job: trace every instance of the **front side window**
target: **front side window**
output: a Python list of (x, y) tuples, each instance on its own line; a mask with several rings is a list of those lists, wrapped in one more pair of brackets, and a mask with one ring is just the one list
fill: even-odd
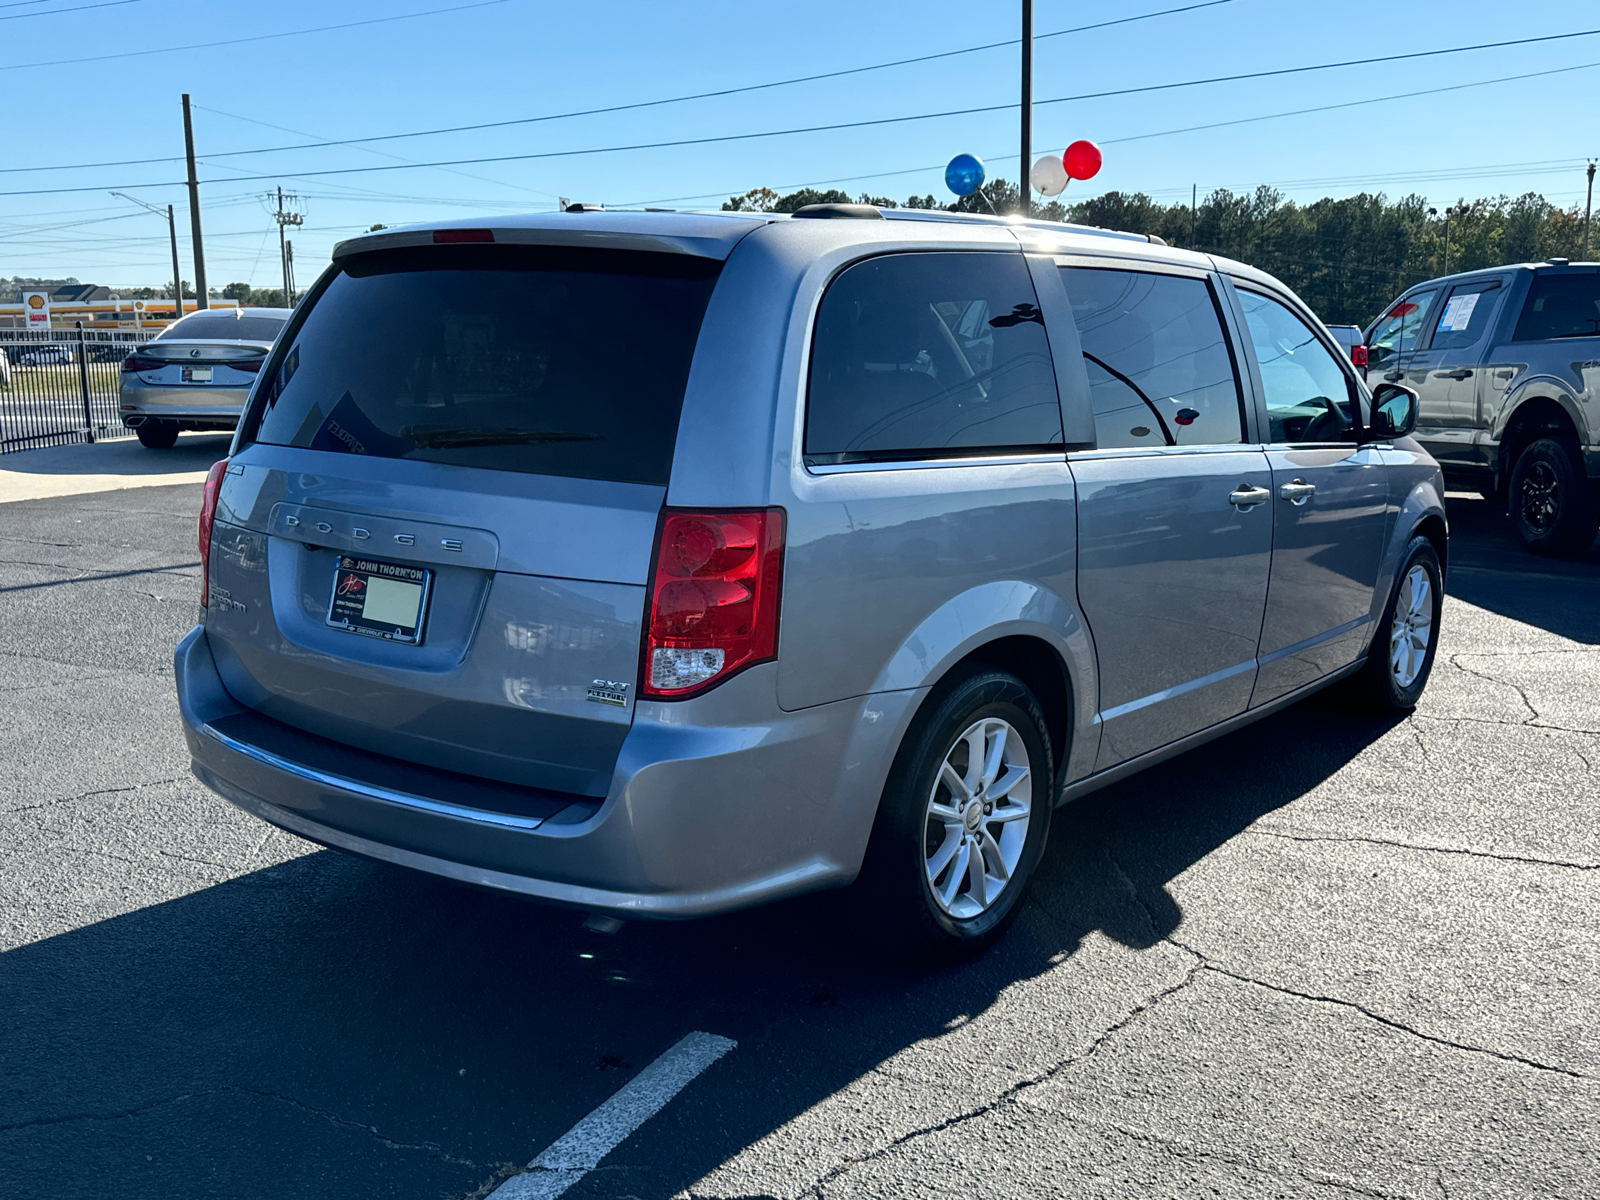
[(1502, 283), (1498, 278), (1459, 284), (1452, 288), (1435, 322), (1429, 349), (1440, 350), (1462, 349), (1473, 345), (1481, 338), (1498, 306)]
[(1389, 309), (1374, 327), (1369, 342), (1369, 369), (1392, 364), (1397, 357), (1414, 349), (1421, 334), (1424, 316), (1437, 293), (1437, 289), (1425, 289), (1406, 296)]
[(247, 434), (260, 442), (330, 452), (578, 478), (666, 485), (691, 360), (719, 264), (683, 255), (548, 246), (422, 246), (353, 256), (318, 295), (271, 377), (260, 384), (262, 410)]
[(816, 320), (808, 388), (804, 451), (808, 465), (967, 456), (977, 453), (1057, 449), (1064, 445), (1054, 371), (1042, 318), (1025, 261), (1020, 254), (923, 252), (880, 256), (857, 264), (840, 273), (823, 297)]
[(1543, 274), (1535, 276), (1514, 334), (1515, 342), (1600, 336), (1600, 272), (1587, 271), (1579, 273)]
[(1078, 325), (1095, 414), (1097, 448), (1114, 448), (1238, 444), (1244, 439), (1240, 395), (1235, 368), (1210, 286), (1201, 279), (1135, 271), (1063, 267), (1064, 281)]
[(1269, 422), (1269, 441), (1280, 443), (1342, 442), (1353, 423), (1350, 418), (1351, 382), (1335, 356), (1299, 316), (1275, 298), (1240, 288), (1238, 293), (1261, 376)]

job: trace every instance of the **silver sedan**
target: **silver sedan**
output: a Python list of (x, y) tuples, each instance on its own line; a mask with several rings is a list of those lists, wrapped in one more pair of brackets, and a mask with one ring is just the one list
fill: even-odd
[(182, 430), (233, 430), (262, 363), (292, 310), (279, 308), (254, 308), (197, 312), (181, 319), (126, 357), (120, 371), (120, 408), (123, 424), (134, 430), (143, 446), (160, 449), (171, 448)]

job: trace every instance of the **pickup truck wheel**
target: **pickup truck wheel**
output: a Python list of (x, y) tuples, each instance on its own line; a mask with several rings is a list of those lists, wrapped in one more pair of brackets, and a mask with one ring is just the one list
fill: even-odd
[(886, 785), (860, 877), (848, 896), (848, 910), (870, 940), (896, 956), (919, 962), (949, 962), (971, 956), (997, 941), (1016, 917), (1047, 840), (1054, 794), (1054, 772), (1047, 726), (1038, 700), (1020, 678), (986, 669), (961, 681), (916, 722), (906, 737)]
[(1355, 678), (1356, 690), (1366, 708), (1384, 715), (1403, 715), (1415, 708), (1427, 683), (1436, 654), (1443, 600), (1442, 574), (1436, 549), (1426, 536), (1417, 535), (1409, 543), (1391, 595), (1373, 637), (1365, 668)]
[(1596, 532), (1597, 507), (1574, 448), (1565, 441), (1544, 437), (1524, 448), (1513, 469), (1509, 489), (1509, 510), (1522, 544), (1532, 552), (1550, 556), (1569, 557), (1584, 553)]
[(149, 420), (140, 425), (135, 431), (139, 441), (144, 447), (154, 449), (168, 449), (175, 445), (179, 432), (177, 425), (166, 421)]

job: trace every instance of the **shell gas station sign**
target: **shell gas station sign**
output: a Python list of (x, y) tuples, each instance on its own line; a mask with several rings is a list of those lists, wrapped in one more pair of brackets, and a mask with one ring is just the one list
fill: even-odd
[(22, 297), (26, 328), (48, 330), (50, 326), (50, 309), (48, 292), (25, 292)]

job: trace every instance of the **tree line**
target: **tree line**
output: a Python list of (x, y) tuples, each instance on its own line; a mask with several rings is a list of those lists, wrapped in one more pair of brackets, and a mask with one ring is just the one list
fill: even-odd
[[(1144, 193), (1111, 192), (1071, 205), (1054, 200), (1033, 210), (1037, 218), (1159, 236), (1172, 245), (1235, 259), (1271, 273), (1297, 292), (1327, 323), (1367, 325), (1387, 303), (1412, 284), (1443, 274), (1447, 263), (1450, 273), (1517, 262), (1583, 257), (1584, 215), (1578, 205), (1562, 210), (1537, 193), (1460, 201), (1442, 210), (1431, 209), (1423, 197), (1411, 195), (1392, 202), (1379, 193), (1298, 204), (1265, 185), (1247, 194), (1218, 188), (1195, 203), (1162, 204)], [(839, 190), (804, 189), (783, 196), (763, 187), (729, 199), (723, 210), (792, 212), (806, 204), (856, 202), (885, 207), (1004, 213), (1016, 212), (1020, 196), (1015, 185), (996, 178), (973, 195), (942, 205), (931, 195), (899, 201), (863, 194), (855, 198)]]

